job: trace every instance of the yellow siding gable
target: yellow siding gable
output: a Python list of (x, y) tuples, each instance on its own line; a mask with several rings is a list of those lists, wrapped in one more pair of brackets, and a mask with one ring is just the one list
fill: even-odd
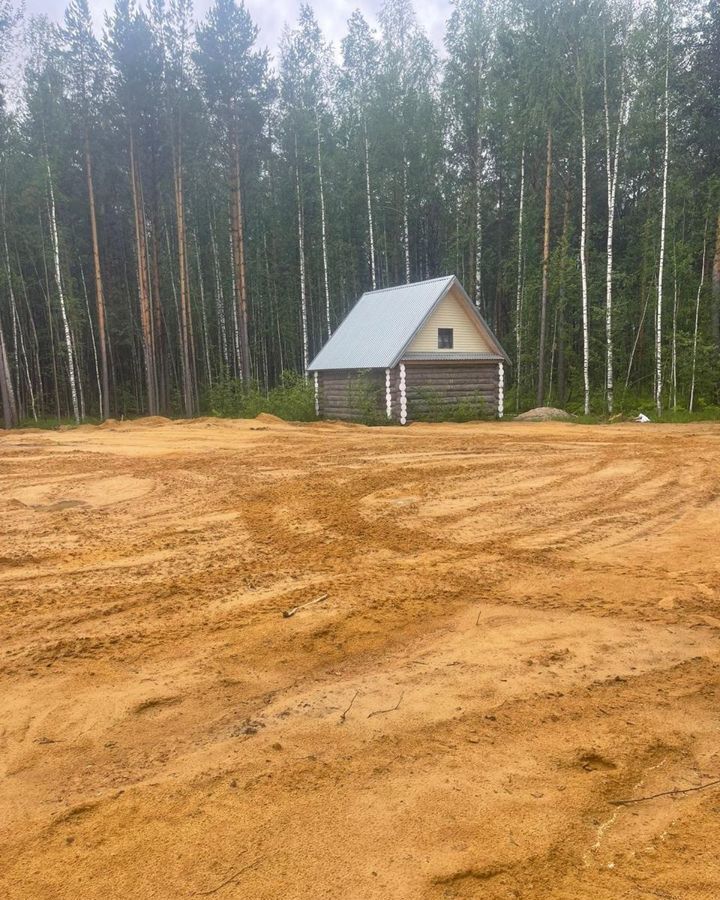
[[(480, 323), (473, 319), (467, 311), (463, 301), (451, 290), (431, 315), (408, 348), (408, 352), (441, 352), (451, 358), (453, 354), (475, 352), (493, 352), (482, 332)], [(438, 328), (453, 328), (453, 348), (444, 350), (438, 348)]]

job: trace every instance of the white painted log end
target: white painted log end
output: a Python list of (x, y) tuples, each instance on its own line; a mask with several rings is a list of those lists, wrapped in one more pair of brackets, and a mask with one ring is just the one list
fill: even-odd
[(503, 418), (504, 412), (504, 365), (501, 361), (498, 365), (498, 392), (497, 415), (499, 419)]
[(407, 423), (407, 407), (406, 384), (406, 370), (405, 365), (401, 362), (399, 369), (400, 414), (400, 422), (402, 426)]

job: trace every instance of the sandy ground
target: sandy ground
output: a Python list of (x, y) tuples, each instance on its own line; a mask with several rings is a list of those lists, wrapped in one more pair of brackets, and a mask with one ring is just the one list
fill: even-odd
[[(270, 421), (144, 422), (0, 436), (0, 895), (4, 898), (307, 898), (433, 900), (444, 898), (707, 898), (720, 896), (720, 786), (704, 786), (720, 776), (720, 427), (707, 425), (586, 427), (563, 423), (414, 426), (403, 429), (320, 424), (300, 427)], [(618, 806), (612, 802), (703, 785), (702, 789)], [(326, 593), (328, 598), (284, 619), (282, 611)]]

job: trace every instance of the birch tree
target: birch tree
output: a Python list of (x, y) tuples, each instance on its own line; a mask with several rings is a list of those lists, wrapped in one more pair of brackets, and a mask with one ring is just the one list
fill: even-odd
[(606, 400), (608, 413), (613, 414), (614, 373), (614, 357), (612, 311), (613, 265), (613, 245), (616, 201), (622, 128), (626, 110), (626, 97), (624, 63), (621, 66), (619, 106), (615, 131), (613, 136), (610, 121), (610, 107), (608, 77), (608, 57), (606, 33), (604, 28), (603, 33), (603, 104), (605, 132), (607, 206), (606, 277), (606, 301), (605, 320), (606, 342)]
[[(410, 211), (415, 195), (415, 186), (423, 184), (426, 192), (433, 182), (432, 166), (434, 155), (430, 150), (428, 134), (437, 124), (434, 120), (435, 105), (432, 100), (437, 69), (436, 53), (419, 25), (410, 0), (387, 0), (379, 13), (381, 34), (380, 88), (390, 157), (387, 164), (393, 169), (398, 229), (402, 254), (400, 271), (402, 279), (408, 284), (413, 276), (413, 258), (417, 253), (411, 246), (413, 231)], [(419, 206), (415, 203), (413, 219), (418, 219)]]
[(71, 108), (81, 136), (81, 152), (85, 173), (93, 264), (97, 322), (97, 340), (99, 347), (101, 378), (99, 397), (99, 410), (101, 420), (109, 415), (110, 406), (106, 314), (105, 298), (98, 231), (93, 172), (93, 159), (91, 133), (97, 129), (97, 119), (102, 100), (102, 85), (107, 72), (100, 45), (94, 34), (87, 0), (71, 0), (66, 10), (63, 34), (65, 47), (66, 67), (70, 75)]
[(483, 295), (483, 182), (486, 148), (485, 136), (488, 129), (488, 85), (491, 79), (490, 61), (494, 37), (493, 25), (483, 0), (459, 0), (449, 20), (446, 41), (448, 56), (444, 80), (444, 93), (449, 113), (449, 135), (453, 158), (468, 191), (466, 206), (473, 211), (472, 254), (472, 283), (468, 288), (477, 308), (484, 308)]
[[(7, 0), (0, 0), (0, 164), (5, 172), (8, 137), (8, 116), (5, 103), (5, 91), (2, 69), (6, 55), (5, 49), (19, 19), (18, 15)], [(0, 306), (0, 399), (2, 403), (4, 427), (10, 428), (18, 424), (18, 414), (15, 394), (8, 357), (2, 319), (2, 309)], [(5, 203), (3, 203), (3, 236), (6, 243), (5, 210)], [(8, 293), (12, 289), (8, 270)], [(7, 260), (7, 246), (5, 242), (6, 252)]]
[(364, 166), (364, 183), (366, 215), (368, 264), (372, 289), (377, 288), (377, 270), (374, 221), (373, 223), (373, 193), (370, 156), (370, 131), (373, 107), (377, 102), (377, 87), (379, 47), (362, 13), (356, 10), (349, 19), (347, 36), (342, 41), (343, 62), (339, 87), (343, 96), (343, 107), (346, 115), (345, 128), (351, 138), (355, 138)]
[(665, 257), (668, 170), (669, 160), (669, 140), (670, 136), (669, 121), (669, 76), (670, 54), (670, 24), (667, 29), (663, 104), (664, 114), (664, 140), (660, 237), (657, 285), (657, 296), (655, 326), (655, 359), (656, 363), (655, 378), (655, 403), (658, 416), (662, 411), (662, 390), (663, 386), (662, 357), (662, 324), (663, 302), (663, 284)]
[(584, 415), (590, 415), (589, 348), (588, 278), (587, 271), (587, 142), (585, 120), (585, 102), (582, 82), (579, 89), (580, 97), (581, 154), (581, 222), (580, 245), (581, 284), (582, 298), (583, 372), (584, 402)]

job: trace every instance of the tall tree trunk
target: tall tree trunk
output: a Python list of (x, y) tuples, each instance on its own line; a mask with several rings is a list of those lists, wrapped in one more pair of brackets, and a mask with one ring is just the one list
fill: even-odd
[(179, 135), (181, 125), (178, 129), (178, 136), (173, 156), (173, 168), (175, 201), (180, 300), (180, 338), (183, 404), (186, 417), (190, 418), (196, 415), (194, 374), (193, 369), (194, 349), (192, 345), (191, 316), (189, 297), (189, 284), (187, 254), (187, 240), (185, 222), (183, 178), (182, 148)]
[(106, 316), (103, 284), (97, 228), (95, 198), (91, 156), (88, 130), (86, 125), (84, 144), (85, 172), (87, 186), (95, 284), (98, 339), (100, 354), (101, 382), (100, 401), (100, 418), (104, 420), (109, 416), (109, 381), (106, 330)]
[(330, 311), (330, 297), (328, 267), (328, 260), (326, 230), (325, 201), (322, 162), (320, 131), (318, 114), (316, 109), (317, 164), (318, 169), (321, 221), (321, 232), (323, 267), (325, 303), (325, 321), (328, 339), (332, 334)]
[(717, 217), (715, 244), (715, 249), (713, 261), (711, 291), (711, 327), (712, 333), (711, 335), (716, 354), (720, 355), (720, 210)]
[(369, 152), (366, 120), (363, 118), (366, 188), (366, 194), (368, 225), (369, 248), (371, 277), (372, 290), (376, 290), (376, 273), (375, 250), (372, 206), (369, 157)]
[(538, 362), (537, 405), (542, 407), (544, 400), (545, 345), (546, 339), (546, 329), (550, 244), (551, 201), (552, 197), (551, 187), (552, 171), (552, 130), (548, 127), (547, 136), (545, 194), (544, 231), (542, 269), (542, 287), (540, 311)]
[(606, 262), (606, 398), (608, 413), (613, 413), (614, 370), (614, 356), (612, 322), (613, 256), (613, 244), (616, 192), (618, 176), (621, 131), (625, 110), (625, 100), (624, 77), (622, 79), (620, 105), (617, 128), (615, 136), (614, 158), (611, 149), (612, 141), (610, 127), (607, 69), (607, 54), (605, 36), (603, 31), (603, 83), (606, 150), (607, 202), (608, 225), (607, 230)]
[(231, 288), (233, 301), (231, 305), (232, 324), (232, 328), (234, 351), (234, 375), (242, 380), (241, 351), (238, 311), (238, 305), (236, 301), (238, 291), (235, 267), (233, 260), (235, 254), (233, 239), (232, 215), (230, 215), (228, 232), (229, 238), (229, 247), (231, 263)]
[(193, 235), (195, 250), (196, 264), (201, 315), (202, 334), (203, 342), (203, 356), (205, 363), (206, 376), (208, 384), (211, 388), (213, 383), (209, 344), (209, 332), (207, 320), (207, 315), (205, 299), (205, 293), (199, 243), (196, 230)]
[(46, 165), (48, 180), (50, 225), (55, 277), (65, 338), (70, 389), (73, 413), (76, 423), (80, 423), (80, 412), (78, 404), (78, 395), (75, 368), (75, 358), (72, 339), (66, 305), (65, 296), (61, 273), (59, 243), (53, 182), (49, 159), (46, 154)]
[(678, 305), (678, 290), (677, 271), (676, 252), (674, 248), (674, 280), (673, 303), (672, 330), (671, 355), (671, 400), (673, 409), (677, 409), (677, 327)]
[(231, 225), (233, 241), (236, 293), (236, 306), (237, 310), (241, 356), (241, 373), (244, 380), (249, 381), (251, 376), (246, 277), (241, 172), (239, 137), (237, 131), (237, 125), (234, 125), (231, 151), (232, 155), (231, 190)]
[(706, 217), (703, 240), (703, 247), (700, 279), (696, 298), (694, 320), (694, 326), (692, 352), (692, 362), (691, 383), (688, 409), (692, 413), (694, 403), (696, 376), (696, 367), (698, 335), (699, 317), (701, 296), (704, 283), (706, 263), (707, 239), (708, 220)]
[(403, 241), (405, 269), (405, 282), (410, 284), (410, 261), (409, 238), (409, 216), (408, 207), (409, 203), (408, 194), (408, 179), (407, 177), (408, 163), (404, 148), (403, 149), (403, 157), (402, 162), (403, 170)]
[(516, 348), (516, 413), (519, 408), (521, 385), (522, 332), (522, 279), (523, 245), (524, 204), (525, 182), (525, 145), (523, 144), (521, 156), (520, 177), (520, 186), (518, 228), (517, 280), (515, 326)]
[(140, 312), (141, 333), (145, 374), (148, 410), (149, 415), (158, 415), (157, 373), (150, 303), (147, 240), (144, 206), (142, 202), (138, 165), (135, 152), (134, 137), (131, 129), (129, 141), (130, 172), (134, 214), (137, 276)]
[(97, 387), (98, 391), (100, 417), (103, 418), (103, 403), (102, 386), (95, 331), (93, 324), (91, 315), (89, 298), (82, 263), (79, 265), (81, 281), (88, 319), (88, 323), (90, 332)]
[(557, 368), (558, 402), (561, 407), (565, 405), (567, 398), (566, 373), (566, 277), (569, 241), (570, 205), (570, 182), (568, 177), (565, 182), (565, 192), (561, 241), (560, 280), (558, 299), (558, 359)]
[(474, 304), (479, 310), (482, 305), (482, 220), (481, 197), (482, 193), (480, 151), (480, 142), (478, 136), (478, 143), (476, 160), (475, 185), (475, 239), (474, 272), (473, 282), (474, 286)]
[[(5, 266), (10, 304), (14, 323), (16, 323), (16, 332), (18, 336), (20, 355), (16, 354), (16, 363), (19, 370), (21, 362), (27, 385), (33, 419), (37, 422), (37, 413), (35, 395), (22, 327), (20, 323), (13, 284), (5, 215), (5, 192), (3, 184), (2, 212), (3, 244)], [(17, 408), (19, 390), (15, 394), (15, 405)], [(11, 409), (10, 395), (8, 395), (8, 409)], [(3, 350), (3, 358), (7, 364), (7, 357)]]
[(216, 310), (220, 348), (226, 375), (229, 371), (230, 365), (226, 323), (225, 304), (222, 280), (222, 276), (215, 233), (214, 219), (215, 215), (213, 210), (209, 225), (211, 246), (213, 257), (213, 266), (215, 281), (215, 290)]
[(297, 142), (297, 135), (295, 135), (295, 178), (296, 186), (298, 241), (300, 276), (302, 340), (303, 347), (302, 351), (303, 373), (306, 380), (308, 376), (307, 370), (309, 362), (308, 331), (307, 311), (305, 265), (304, 242), (304, 229), (302, 203)]
[(4, 427), (8, 429), (18, 425), (17, 407), (8, 360), (4, 335), (1, 320), (0, 323), (0, 398), (2, 400)]
[(585, 121), (584, 96), (581, 86), (580, 93), (581, 142), (581, 224), (580, 251), (582, 302), (583, 356), (584, 411), (587, 416), (590, 412), (589, 355), (589, 327), (588, 304), (587, 263), (587, 147)]
[(669, 151), (669, 54), (670, 36), (668, 31), (666, 51), (665, 83), (664, 98), (664, 128), (665, 132), (663, 170), (661, 223), (660, 230), (660, 245), (658, 271), (656, 315), (655, 328), (655, 402), (658, 415), (662, 413), (662, 311), (666, 224), (667, 206), (667, 190)]
[[(50, 277), (47, 265), (47, 253), (45, 245), (45, 234), (42, 219), (42, 213), (38, 212), (44, 275), (44, 287), (43, 291), (47, 308), (48, 333), (50, 342), (50, 354), (53, 377), (53, 387), (57, 420), (61, 420), (61, 410), (58, 373), (57, 371), (55, 333), (52, 310), (51, 297)], [(43, 285), (43, 281), (38, 273), (39, 284)]]
[(36, 327), (29, 299), (26, 282), (23, 274), (21, 261), (19, 253), (16, 250), (17, 270), (20, 281), (24, 302), (27, 319), (29, 323), (32, 337), (34, 370), (35, 383), (37, 388), (37, 402), (38, 408), (43, 409), (44, 405), (44, 397), (39, 341)]

